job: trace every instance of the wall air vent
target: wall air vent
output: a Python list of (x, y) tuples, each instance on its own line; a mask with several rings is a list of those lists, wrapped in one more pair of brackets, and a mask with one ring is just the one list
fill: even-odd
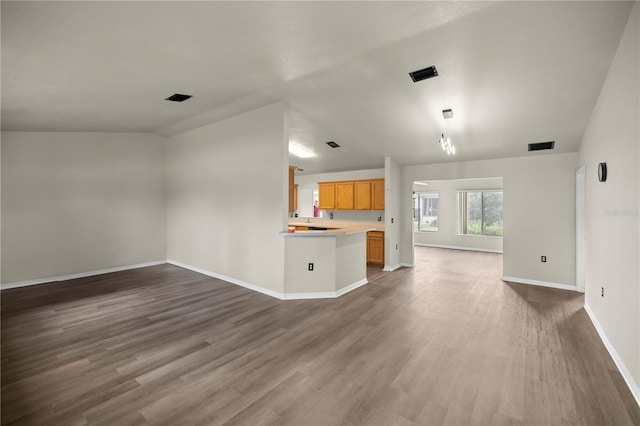
[(431, 66), (426, 68), (409, 73), (409, 74), (414, 83), (423, 80), (438, 76), (438, 72), (435, 66)]
[(337, 143), (333, 141), (330, 141), (325, 143), (330, 146), (332, 148), (338, 148), (341, 146), (337, 144)]
[(177, 94), (177, 93), (167, 98), (164, 99), (166, 100), (176, 102), (182, 102), (192, 97), (191, 95), (181, 94)]
[(530, 151), (549, 150), (554, 149), (555, 141), (547, 141), (549, 142), (532, 143), (528, 144), (528, 151)]

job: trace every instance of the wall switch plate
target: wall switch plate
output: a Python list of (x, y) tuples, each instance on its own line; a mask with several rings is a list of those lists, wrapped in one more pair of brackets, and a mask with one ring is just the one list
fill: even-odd
[(308, 263), (308, 271), (314, 271), (314, 263)]
[(547, 257), (545, 256), (541, 256), (541, 262), (547, 262)]

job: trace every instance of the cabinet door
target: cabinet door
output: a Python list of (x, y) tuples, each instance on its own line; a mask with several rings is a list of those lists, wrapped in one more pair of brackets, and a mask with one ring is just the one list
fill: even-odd
[(385, 188), (384, 179), (377, 179), (372, 181), (372, 205), (371, 210), (385, 210)]
[(355, 210), (371, 210), (372, 202), (371, 185), (371, 181), (357, 181), (354, 183), (355, 199)]
[(293, 210), (296, 211), (298, 210), (298, 184), (294, 184), (293, 197)]
[(373, 264), (377, 264), (384, 265), (384, 233), (382, 232), (376, 231), (367, 233), (367, 262)]
[(325, 210), (334, 210), (336, 207), (336, 187), (335, 183), (318, 183), (319, 191), (319, 208)]
[(292, 213), (295, 209), (294, 204), (294, 171), (296, 168), (296, 166), (289, 166), (289, 183), (288, 188), (289, 186), (288, 197), (288, 211)]
[(354, 210), (354, 182), (336, 182), (336, 209), (345, 210)]

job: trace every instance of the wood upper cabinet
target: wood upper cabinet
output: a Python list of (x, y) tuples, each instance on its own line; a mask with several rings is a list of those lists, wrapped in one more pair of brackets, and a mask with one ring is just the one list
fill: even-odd
[(294, 204), (294, 170), (298, 167), (296, 166), (289, 166), (289, 180), (288, 185), (289, 189), (288, 194), (288, 211), (292, 213), (295, 209)]
[(350, 181), (351, 182), (336, 182), (336, 209), (341, 210), (354, 210), (354, 182)]
[(319, 182), (319, 205), (320, 209), (329, 210), (384, 210), (385, 206), (384, 198), (385, 194), (384, 178), (379, 179), (369, 179), (346, 181)]
[(294, 184), (293, 197), (293, 205), (294, 209), (292, 210), (297, 211), (298, 209), (298, 184)]
[(335, 182), (322, 182), (318, 184), (319, 190), (319, 208), (325, 210), (334, 210), (336, 207), (336, 186)]
[(371, 192), (373, 196), (371, 198), (372, 202), (371, 210), (385, 210), (385, 184), (384, 179), (376, 179), (371, 181), (372, 188)]
[(368, 181), (354, 181), (354, 190), (355, 194), (354, 201), (354, 210), (371, 210), (372, 206), (372, 194), (371, 190), (372, 186), (372, 182), (367, 180)]

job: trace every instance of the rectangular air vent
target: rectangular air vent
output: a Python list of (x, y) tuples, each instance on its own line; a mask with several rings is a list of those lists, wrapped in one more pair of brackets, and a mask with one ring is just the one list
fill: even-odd
[(409, 73), (409, 74), (414, 83), (423, 80), (438, 76), (438, 72), (435, 66), (431, 66), (426, 68)]
[(176, 102), (182, 102), (192, 97), (191, 95), (181, 94), (177, 94), (177, 93), (167, 98), (164, 99), (166, 100)]
[(532, 151), (547, 150), (554, 149), (554, 147), (555, 141), (550, 141), (546, 142), (532, 143), (528, 144), (528, 151)]
[(341, 146), (337, 144), (337, 143), (333, 141), (330, 141), (325, 143), (330, 146), (332, 148), (337, 148)]

